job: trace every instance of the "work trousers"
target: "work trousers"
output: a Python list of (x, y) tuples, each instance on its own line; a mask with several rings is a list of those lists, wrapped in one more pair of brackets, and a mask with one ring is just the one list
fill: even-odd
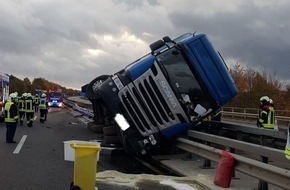
[(34, 118), (34, 112), (26, 112), (26, 115), (28, 127), (32, 127)]
[(25, 111), (19, 111), (19, 117), (21, 126), (23, 123), (23, 122), (25, 115)]
[(13, 141), (16, 130), (17, 124), (16, 122), (6, 122), (7, 131), (6, 132), (6, 142), (11, 142)]
[(40, 109), (40, 122), (43, 122), (47, 120), (47, 109)]
[(35, 104), (35, 113), (38, 112), (39, 106), (38, 104)]

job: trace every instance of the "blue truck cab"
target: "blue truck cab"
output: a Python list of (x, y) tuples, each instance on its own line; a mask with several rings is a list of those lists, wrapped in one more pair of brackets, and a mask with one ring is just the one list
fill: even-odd
[(205, 118), (216, 113), (223, 106), (234, 98), (237, 93), (237, 89), (225, 63), (219, 53), (215, 50), (205, 34), (201, 34), (187, 33), (173, 40), (168, 37), (162, 39), (155, 42), (150, 45), (151, 53), (148, 54), (130, 64), (122, 70), (112, 75), (108, 75), (101, 80), (94, 80), (88, 86), (101, 101), (96, 101), (93, 103), (101, 102), (108, 109), (120, 128), (122, 141), (125, 148), (138, 154), (146, 154), (150, 149), (161, 148), (163, 143), (172, 140), (189, 129), (191, 129)]

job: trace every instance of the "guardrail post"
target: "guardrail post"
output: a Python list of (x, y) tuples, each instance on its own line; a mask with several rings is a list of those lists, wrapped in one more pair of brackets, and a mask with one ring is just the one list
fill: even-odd
[[(200, 168), (205, 169), (213, 169), (213, 167), (211, 165), (211, 160), (204, 158), (204, 161), (202, 166), (199, 166)], [(205, 145), (210, 145), (210, 143), (209, 142), (205, 142)]]
[[(259, 179), (258, 190), (268, 190), (268, 183), (264, 181), (260, 180)], [(262, 157), (262, 162), (264, 163), (268, 163), (268, 158), (263, 156)]]
[[(235, 148), (230, 147), (229, 150), (230, 148), (230, 152), (235, 154), (236, 150), (235, 152)], [(236, 178), (235, 171), (236, 170), (233, 170), (232, 177), (233, 178), (237, 179), (239, 178)]]
[[(268, 183), (262, 180), (259, 180), (258, 189), (259, 190), (268, 190)], [(266, 144), (267, 138), (265, 136), (261, 135), (260, 138), (260, 144), (262, 145)], [(261, 155), (262, 161), (262, 162), (267, 164), (268, 162), (268, 157), (262, 156)]]
[(213, 169), (213, 167), (211, 165), (211, 161), (205, 158), (202, 166), (198, 166), (202, 169)]

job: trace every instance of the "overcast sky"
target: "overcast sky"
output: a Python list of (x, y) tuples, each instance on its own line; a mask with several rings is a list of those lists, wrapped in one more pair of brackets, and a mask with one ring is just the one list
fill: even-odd
[(285, 80), (290, 80), (290, 0), (284, 0), (138, 0), (0, 0), (0, 71), (17, 77), (21, 79), (27, 77), (31, 80), (40, 77), (68, 88), (80, 89), (82, 85), (87, 84), (96, 77), (103, 74), (113, 74), (138, 58), (149, 52), (149, 44), (165, 36), (175, 38), (184, 33), (191, 32), (206, 33), (214, 46), (223, 56), (229, 67), (237, 62), (246, 67), (261, 70), (266, 68), (267, 72)]

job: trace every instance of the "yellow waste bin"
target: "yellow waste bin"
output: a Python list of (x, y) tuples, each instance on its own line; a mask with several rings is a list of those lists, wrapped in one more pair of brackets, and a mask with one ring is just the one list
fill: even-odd
[(81, 188), (81, 190), (95, 190), (96, 182), (97, 161), (97, 154), (101, 149), (99, 145), (95, 144), (75, 143), (70, 144), (70, 145), (75, 151), (74, 173), (74, 180), (73, 182), (74, 186), (77, 186)]

